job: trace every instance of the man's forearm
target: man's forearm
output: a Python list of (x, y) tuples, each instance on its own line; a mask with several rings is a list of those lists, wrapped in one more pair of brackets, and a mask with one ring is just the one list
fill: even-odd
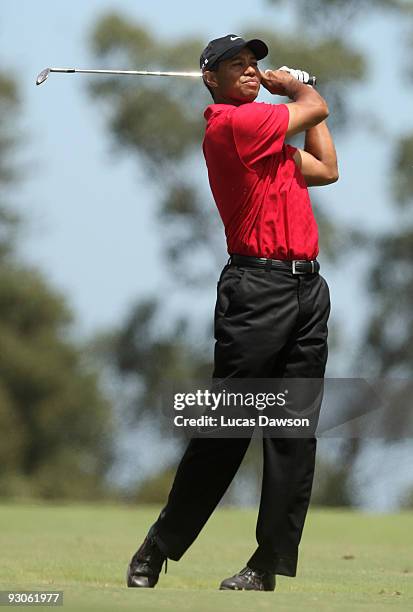
[(333, 140), (325, 120), (317, 125), (305, 131), (305, 141), (304, 150), (311, 154), (335, 173), (338, 173), (337, 164), (337, 156)]
[(289, 98), (293, 101), (300, 104), (309, 104), (321, 106), (325, 107), (328, 116), (328, 106), (325, 100), (312, 86), (306, 85), (297, 80), (293, 78), (288, 84), (286, 88), (286, 92)]

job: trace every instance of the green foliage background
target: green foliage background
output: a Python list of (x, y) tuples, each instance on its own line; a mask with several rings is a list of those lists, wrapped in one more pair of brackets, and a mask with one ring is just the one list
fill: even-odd
[[(137, 88), (133, 80), (107, 77), (89, 82), (90, 103), (106, 117), (106, 129), (114, 154), (127, 154), (143, 172), (146, 182), (156, 193), (157, 230), (162, 234), (164, 269), (174, 277), (193, 314), (170, 315), (168, 295), (147, 295), (135, 302), (118, 328), (108, 329), (85, 343), (73, 342), (74, 317), (64, 296), (54, 289), (39, 271), (20, 262), (18, 248), (19, 232), (23, 224), (8, 197), (24, 178), (12, 154), (25, 144), (16, 128), (22, 107), (16, 84), (4, 71), (0, 72), (0, 491), (3, 496), (82, 499), (115, 495), (108, 478), (115, 463), (119, 423), (134, 428), (146, 419), (165, 437), (159, 417), (165, 382), (173, 380), (178, 387), (190, 386), (208, 377), (212, 370), (212, 315), (207, 321), (201, 313), (202, 291), (215, 291), (216, 269), (225, 259), (224, 234), (210, 194), (199, 183), (204, 120), (201, 112), (211, 100), (206, 89), (185, 80), (143, 79)], [(349, 250), (370, 256), (367, 284), (373, 313), (359, 340), (357, 369), (366, 374), (411, 376), (413, 367), (413, 266), (412, 171), (413, 133), (392, 134), (393, 161), (389, 170), (388, 193), (397, 221), (391, 231), (370, 236), (354, 227), (340, 227), (324, 205), (322, 192), (311, 192), (320, 232), (322, 253), (339, 266)], [(351, 32), (371, 16), (384, 15), (398, 20), (401, 24), (412, 23), (412, 3), (399, 0), (295, 0), (288, 4), (294, 18), (291, 30), (275, 30), (272, 22), (250, 31), (247, 23), (243, 35), (263, 37), (269, 44), (271, 65), (311, 66), (332, 112), (328, 122), (338, 144), (353, 123), (346, 94), (351, 86), (368, 83), (369, 58), (351, 44)], [(195, 36), (166, 41), (128, 16), (114, 10), (96, 20), (88, 40), (98, 62), (110, 66), (186, 69), (189, 57), (197, 58), (206, 42)], [(349, 485), (364, 445), (357, 439), (339, 443), (335, 460), (320, 460), (314, 500), (330, 505), (347, 505), (355, 502)], [(152, 475), (141, 483), (139, 491), (129, 491), (130, 499), (160, 502), (174, 474), (170, 464), (163, 473)], [(252, 444), (241, 475), (255, 492), (260, 450)], [(330, 360), (339, 350), (346, 330), (330, 325)], [(284, 0), (268, 1), (269, 16), (288, 5)], [(391, 431), (392, 439), (404, 434), (406, 420)], [(413, 33), (410, 40), (401, 41), (409, 58)], [(119, 390), (132, 388), (127, 398)], [(380, 135), (371, 134), (372, 147)]]

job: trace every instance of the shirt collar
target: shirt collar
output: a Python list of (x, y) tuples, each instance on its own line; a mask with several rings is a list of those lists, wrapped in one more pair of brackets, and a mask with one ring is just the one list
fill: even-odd
[(207, 121), (208, 121), (214, 116), (226, 110), (230, 107), (232, 107), (232, 105), (226, 104), (212, 104), (207, 106), (204, 112), (204, 116)]

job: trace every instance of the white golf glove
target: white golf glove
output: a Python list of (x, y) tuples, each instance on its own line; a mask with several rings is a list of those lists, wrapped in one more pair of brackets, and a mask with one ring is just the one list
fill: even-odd
[(309, 74), (308, 72), (297, 69), (293, 69), (286, 67), (288, 66), (284, 66), (278, 69), (281, 70), (286, 71), (289, 73), (296, 79), (301, 82), (307, 84), (309, 80)]

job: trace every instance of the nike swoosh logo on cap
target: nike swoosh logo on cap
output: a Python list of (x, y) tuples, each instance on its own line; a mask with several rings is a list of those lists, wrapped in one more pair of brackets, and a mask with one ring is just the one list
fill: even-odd
[(233, 41), (237, 39), (241, 39), (240, 38), (239, 36), (234, 36), (236, 37), (230, 37), (230, 40)]

